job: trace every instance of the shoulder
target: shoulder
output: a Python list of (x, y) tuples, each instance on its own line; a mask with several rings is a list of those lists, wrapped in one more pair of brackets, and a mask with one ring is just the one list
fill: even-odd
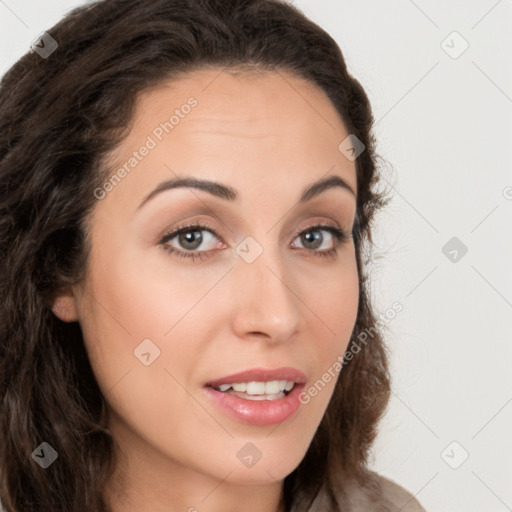
[(426, 512), (418, 500), (407, 490), (395, 482), (389, 479), (375, 473), (376, 477), (380, 482), (380, 486), (382, 490), (383, 495), (396, 510), (401, 510), (404, 512)]
[(373, 471), (369, 471), (365, 474), (364, 485), (354, 481), (348, 486), (349, 496), (349, 500), (354, 512), (380, 512), (385, 510), (387, 512), (426, 512), (418, 500), (408, 491), (397, 483)]

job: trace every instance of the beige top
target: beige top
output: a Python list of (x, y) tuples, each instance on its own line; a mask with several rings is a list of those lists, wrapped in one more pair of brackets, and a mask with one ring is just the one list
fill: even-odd
[[(358, 484), (345, 482), (344, 486), (348, 488), (350, 508), (350, 512), (427, 512), (415, 497), (408, 491), (393, 481), (382, 476), (375, 472), (371, 471), (369, 472), (375, 479), (376, 487), (372, 487), (372, 491), (362, 487)], [(308, 512), (328, 512), (329, 508), (326, 500), (325, 493), (321, 492), (314, 501)]]
[[(380, 477), (383, 494), (391, 504), (397, 511), (408, 512), (426, 512), (418, 500), (408, 491), (396, 483), (380, 475), (377, 475)], [(395, 512), (395, 510), (391, 509)]]
[[(389, 512), (427, 512), (412, 494), (394, 482), (376, 473), (372, 473), (378, 478), (382, 491), (382, 498), (377, 501), (370, 499), (368, 495), (364, 491), (357, 487), (352, 488), (351, 503), (352, 507), (350, 512)], [(308, 512), (328, 512), (326, 508), (322, 504), (323, 499), (320, 495), (314, 502)], [(0, 500), (0, 511), (5, 512), (5, 509), (1, 505)], [(383, 509), (384, 504), (389, 508)]]

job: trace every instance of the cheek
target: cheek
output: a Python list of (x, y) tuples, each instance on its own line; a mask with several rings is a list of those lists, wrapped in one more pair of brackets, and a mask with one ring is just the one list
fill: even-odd
[(309, 411), (312, 417), (319, 421), (328, 404), (340, 375), (342, 360), (349, 343), (357, 318), (360, 288), (355, 257), (347, 261), (346, 266), (340, 266), (338, 272), (331, 274), (330, 278), (322, 280), (315, 289), (314, 293), (309, 293), (308, 302), (315, 314), (309, 317), (310, 331), (315, 342), (309, 358), (315, 362), (314, 366), (315, 370), (310, 387), (304, 390), (305, 396), (303, 403)]
[(204, 410), (193, 404), (187, 391), (191, 388), (188, 378), (200, 354), (203, 327), (194, 315), (202, 309), (194, 307), (215, 281), (215, 276), (210, 276), (206, 281), (194, 280), (194, 285), (182, 273), (174, 272), (172, 281), (161, 276), (158, 267), (121, 255), (114, 258), (109, 253), (109, 258), (102, 261), (116, 261), (116, 265), (95, 267), (90, 274), (88, 292), (83, 297), (81, 326), (88, 355), (99, 386), (111, 409), (142, 437), (149, 437), (156, 446), (161, 439), (172, 439), (181, 429), (180, 423), (171, 421), (186, 410), (192, 420), (188, 424), (204, 425)]
[(134, 341), (153, 335), (158, 338), (164, 337), (200, 300), (222, 274), (222, 269), (206, 272), (199, 269), (193, 273), (181, 271), (171, 256), (167, 256), (164, 250), (154, 247), (149, 255), (140, 250), (107, 252), (97, 258), (98, 265), (91, 269), (88, 290), (85, 299), (91, 303), (91, 313), (88, 317), (101, 328), (101, 332), (117, 332), (120, 337)]
[(221, 307), (222, 301), (202, 300), (226, 272), (226, 268), (211, 268), (207, 271), (198, 268), (194, 273), (177, 271), (169, 262), (164, 251), (153, 258), (141, 252), (126, 248), (122, 251), (109, 250), (97, 255), (90, 270), (88, 283), (80, 305), (80, 323), (92, 367), (103, 389), (109, 389), (128, 371), (135, 370), (144, 365), (137, 356), (150, 351), (150, 360), (156, 357), (150, 367), (190, 368), (200, 352), (203, 341), (208, 339), (203, 333), (206, 319)]
[[(332, 360), (340, 351), (344, 352), (355, 324), (357, 316), (360, 288), (355, 256), (351, 255), (336, 270), (328, 273), (317, 279), (317, 285), (313, 287), (311, 281), (306, 284), (314, 291), (307, 294), (307, 301), (317, 318), (315, 330), (324, 334), (319, 337), (322, 341), (322, 348), (321, 352), (323, 361)], [(314, 325), (312, 318), (309, 325)]]

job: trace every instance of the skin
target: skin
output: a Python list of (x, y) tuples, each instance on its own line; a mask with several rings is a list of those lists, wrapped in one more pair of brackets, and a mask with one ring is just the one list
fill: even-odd
[[(85, 283), (64, 291), (54, 299), (53, 310), (63, 321), (79, 321), (94, 374), (109, 406), (109, 428), (119, 448), (120, 463), (105, 490), (115, 512), (225, 511), (283, 511), (282, 480), (296, 468), (305, 454), (331, 398), (336, 380), (332, 379), (318, 395), (279, 425), (253, 426), (227, 416), (205, 396), (202, 387), (206, 381), (256, 367), (293, 366), (308, 376), (308, 386), (317, 381), (346, 349), (356, 320), (359, 286), (353, 238), (338, 243), (328, 231), (318, 231), (324, 240), (319, 248), (295, 234), (320, 223), (335, 223), (350, 234), (356, 213), (356, 197), (341, 187), (332, 188), (300, 206), (297, 198), (308, 184), (328, 175), (338, 175), (357, 191), (355, 162), (346, 159), (337, 147), (349, 134), (328, 97), (314, 85), (285, 72), (240, 73), (235, 76), (214, 68), (196, 71), (140, 96), (130, 133), (112, 155), (112, 172), (122, 165), (162, 121), (193, 96), (199, 103), (126, 177), (97, 204), (88, 221), (92, 246)], [(137, 211), (138, 204), (161, 182), (179, 176), (191, 176), (219, 181), (236, 189), (240, 197), (233, 203), (197, 189), (178, 188), (160, 193)], [(166, 243), (183, 252), (204, 251), (210, 256), (202, 260), (182, 259), (165, 251), (160, 241), (171, 230), (196, 221), (206, 222), (215, 232), (201, 231), (203, 243), (195, 250), (177, 237)], [(147, 367), (134, 356), (134, 349), (147, 337), (160, 349), (160, 356)], [(236, 246), (251, 235), (264, 250), (250, 265), (237, 254)], [(247, 442), (255, 444), (263, 457), (249, 469), (236, 456)], [(335, 258), (316, 255), (337, 246)], [(209, 211), (197, 213), (207, 204)]]

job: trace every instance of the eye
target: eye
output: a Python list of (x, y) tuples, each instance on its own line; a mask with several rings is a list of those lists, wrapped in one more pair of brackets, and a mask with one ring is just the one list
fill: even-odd
[[(337, 253), (338, 246), (349, 239), (350, 235), (343, 230), (334, 225), (316, 225), (298, 232), (295, 238), (300, 240), (301, 244), (306, 245), (305, 249), (311, 250), (315, 256), (329, 256), (334, 257)], [(326, 238), (331, 240), (331, 242), (326, 250), (316, 250), (324, 244), (325, 238), (320, 232), (326, 232), (330, 235)]]
[[(191, 258), (194, 260), (197, 258), (203, 259), (209, 256), (204, 255), (218, 244), (211, 244), (217, 237), (214, 231), (206, 225), (196, 224), (181, 227), (164, 236), (160, 242), (163, 246), (165, 250), (182, 258)], [(193, 252), (205, 242), (210, 242), (210, 247), (203, 247), (202, 251)], [(169, 245), (169, 242), (177, 237), (178, 248)], [(209, 233), (206, 237), (201, 234), (203, 232)]]
[[(203, 260), (209, 257), (209, 253), (217, 246), (219, 246), (219, 242), (215, 242), (218, 238), (213, 229), (205, 225), (197, 224), (193, 224), (178, 228), (165, 235), (159, 243), (163, 246), (164, 250), (181, 258), (191, 258), (194, 262), (197, 258)], [(296, 233), (294, 241), (298, 238), (303, 246), (298, 248), (305, 250), (313, 255), (334, 257), (337, 253), (337, 249), (340, 244), (350, 239), (351, 235), (334, 225), (316, 225)], [(328, 248), (323, 250), (317, 250), (325, 241), (325, 237), (320, 232), (328, 233), (327, 240), (331, 240)], [(169, 243), (175, 239), (178, 247)], [(203, 237), (202, 232), (209, 233)], [(196, 250), (202, 246), (202, 250), (198, 251)], [(293, 242), (291, 246), (296, 247)]]

